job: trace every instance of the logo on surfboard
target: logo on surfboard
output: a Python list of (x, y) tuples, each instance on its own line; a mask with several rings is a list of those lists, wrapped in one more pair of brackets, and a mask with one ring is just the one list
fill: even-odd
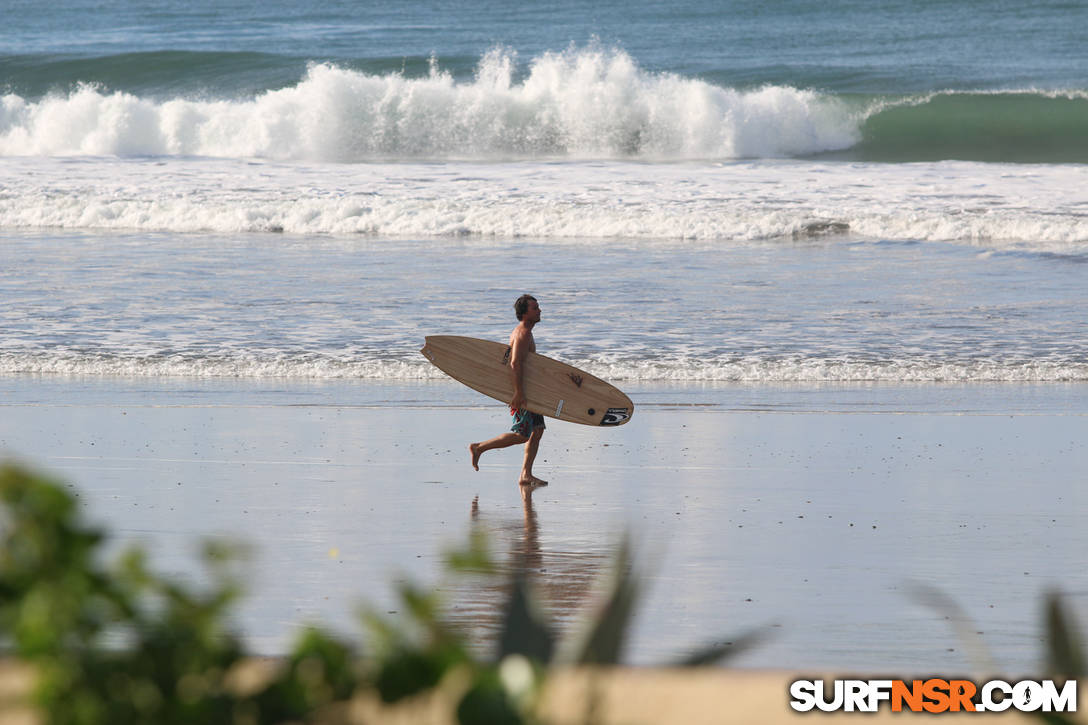
[(630, 409), (625, 407), (623, 408), (609, 408), (599, 424), (602, 426), (619, 425), (627, 421), (630, 416)]
[(579, 388), (581, 388), (584, 379), (583, 376), (573, 373), (569, 373), (568, 376), (571, 381)]

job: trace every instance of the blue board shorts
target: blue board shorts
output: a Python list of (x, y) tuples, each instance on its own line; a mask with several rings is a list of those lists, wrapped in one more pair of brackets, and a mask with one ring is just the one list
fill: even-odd
[(514, 416), (511, 431), (526, 438), (530, 437), (534, 430), (538, 429), (543, 430), (546, 428), (544, 417), (539, 414), (532, 413), (523, 409), (511, 413)]

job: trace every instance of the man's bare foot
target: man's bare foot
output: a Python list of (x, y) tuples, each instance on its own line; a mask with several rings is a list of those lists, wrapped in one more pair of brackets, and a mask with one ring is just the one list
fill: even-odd
[(519, 484), (523, 486), (531, 486), (535, 488), (538, 487), (547, 486), (548, 482), (535, 476), (529, 476), (529, 477), (520, 479)]
[(471, 462), (474, 470), (479, 471), (478, 464), (480, 456), (482, 452), (479, 449), (479, 443), (472, 443), (469, 447), (472, 459)]

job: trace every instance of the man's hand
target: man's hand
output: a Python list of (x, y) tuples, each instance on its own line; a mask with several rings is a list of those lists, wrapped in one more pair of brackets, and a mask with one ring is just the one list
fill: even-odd
[(516, 391), (513, 398), (510, 403), (512, 413), (515, 413), (525, 407), (525, 397), (523, 391)]

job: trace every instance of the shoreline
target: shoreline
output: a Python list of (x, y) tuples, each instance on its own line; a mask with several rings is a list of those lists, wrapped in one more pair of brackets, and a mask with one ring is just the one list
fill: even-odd
[[(919, 381), (891, 382), (879, 380), (847, 381), (638, 381), (610, 380), (630, 395), (640, 408), (697, 408), (729, 412), (993, 414), (1088, 415), (1088, 381)], [(383, 407), (490, 410), (502, 405), (444, 376), (417, 379), (229, 377), (75, 375), (64, 373), (0, 373), (0, 406), (60, 405), (73, 396), (79, 405), (134, 406), (228, 405), (242, 407), (284, 406)]]
[[(630, 424), (609, 432), (550, 420), (537, 466), (550, 484), (524, 501), (516, 484), (520, 452), (490, 452), (472, 472), (464, 445), (509, 425), (501, 406), (441, 383), (52, 379), (4, 377), (0, 453), (62, 478), (77, 490), (90, 520), (107, 525), (117, 544), (145, 545), (156, 570), (198, 579), (197, 546), (205, 537), (230, 536), (254, 545), (253, 574), (237, 615), (254, 654), (277, 654), (305, 623), (318, 621), (351, 637), (360, 631), (353, 613), (359, 601), (390, 610), (395, 580), (437, 585), (447, 598), (451, 617), (475, 628), (484, 642), (498, 592), (443, 577), (442, 552), (465, 543), (472, 528), (485, 530), (497, 559), (510, 563), (527, 554), (549, 611), (564, 629), (591, 603), (592, 582), (605, 572), (622, 531), (633, 535), (646, 593), (635, 618), (628, 660), (636, 666), (662, 663), (699, 645), (769, 626), (775, 635), (729, 665), (747, 669), (915, 673), (995, 671), (1032, 674), (1042, 654), (1042, 597), (1049, 588), (1062, 588), (1080, 622), (1088, 622), (1088, 582), (1079, 558), (1088, 543), (1088, 500), (1080, 485), (1088, 458), (1079, 443), (1088, 431), (1088, 385), (902, 386), (648, 386), (630, 391), (638, 412)], [(961, 641), (945, 614), (918, 600), (917, 584), (928, 584), (952, 598), (968, 614), (971, 641)]]

